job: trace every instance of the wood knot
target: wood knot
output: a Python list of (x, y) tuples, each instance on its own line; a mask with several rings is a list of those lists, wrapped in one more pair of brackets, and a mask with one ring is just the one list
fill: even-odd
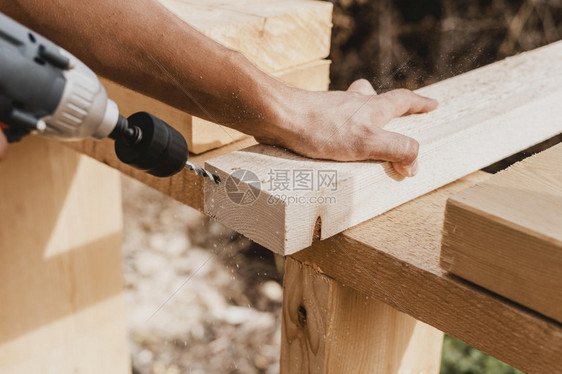
[(306, 326), (307, 322), (307, 312), (305, 307), (301, 304), (298, 308), (297, 311), (297, 315), (298, 325), (302, 328)]

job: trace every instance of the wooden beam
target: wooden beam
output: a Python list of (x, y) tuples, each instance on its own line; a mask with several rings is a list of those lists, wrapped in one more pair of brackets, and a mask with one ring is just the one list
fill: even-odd
[(447, 202), (441, 256), (441, 265), (450, 272), (550, 317), (562, 323), (562, 143), (552, 148), (519, 163), (476, 186), (452, 196)]
[(264, 71), (271, 73), (328, 57), (330, 49), (332, 20), (332, 4), (324, 1), (298, 0), (238, 0), (234, 1), (214, 0), (158, 0), (165, 6), (183, 20), (211, 38), (228, 47), (240, 51)]
[[(432, 113), (404, 117), (391, 121), (387, 129), (414, 137), (420, 142), (419, 173), (415, 178), (401, 180), (388, 163), (367, 162), (343, 163), (307, 159), (281, 149), (262, 145), (235, 152), (206, 162), (206, 167), (227, 183), (218, 186), (208, 182), (205, 187), (205, 212), (222, 223), (264, 246), (280, 254), (291, 254), (311, 245), (316, 222), (321, 221), (320, 237), (324, 239), (510, 155), (562, 132), (562, 63), (562, 42), (558, 42), (420, 89), (418, 93), (439, 99), (440, 107)], [(249, 190), (248, 199), (241, 203), (236, 197)], [(248, 170), (254, 174), (244, 173), (239, 170)]]
[[(140, 111), (147, 111), (162, 119), (182, 133), (186, 139), (190, 152), (197, 154), (249, 137), (249, 136), (237, 131), (193, 116), (157, 100), (134, 91), (104, 78), (100, 78), (110, 98), (118, 104), (121, 114), (127, 116)], [(324, 91), (328, 89), (329, 83), (329, 74), (330, 60), (319, 60), (313, 62), (287, 69), (273, 74), (273, 76), (289, 85), (313, 91)]]
[(444, 212), (447, 198), (456, 193), (487, 179), (490, 175), (474, 174), (430, 193), (324, 241), (317, 242), (311, 247), (294, 255), (294, 258), (331, 278), (372, 298), (383, 301), (394, 308), (457, 338), (495, 357), (528, 373), (540, 373), (557, 372), (560, 366), (560, 353), (562, 349), (562, 325), (448, 273), (439, 266), (439, 255)]
[(2, 217), (0, 230), (0, 372), (17, 374), (38, 373), (131, 373), (126, 330), (122, 272), (121, 241), (122, 220), (121, 207), (120, 177), (118, 173), (55, 142), (29, 136), (20, 143), (12, 145), (6, 160), (0, 163), (0, 210)]
[(350, 288), (342, 285), (322, 274), (318, 273), (311, 267), (289, 258), (286, 264), (284, 280), (284, 292), (281, 358), (281, 373), (308, 373), (312, 374), (331, 373), (439, 373), (443, 336), (442, 332), (392, 308), (384, 303), (365, 296)]

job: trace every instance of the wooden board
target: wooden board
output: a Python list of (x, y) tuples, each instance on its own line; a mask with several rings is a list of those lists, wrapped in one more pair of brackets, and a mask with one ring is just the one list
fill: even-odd
[[(127, 116), (139, 111), (147, 111), (162, 119), (182, 133), (186, 139), (190, 152), (197, 154), (240, 140), (249, 136), (240, 132), (193, 116), (159, 101), (134, 91), (104, 78), (100, 78), (109, 95), (118, 105), (122, 115)], [(292, 68), (273, 74), (277, 78), (292, 86), (314, 91), (323, 91), (328, 89), (329, 83), (329, 72), (330, 60), (320, 60)]]
[(206, 35), (226, 46), (241, 52), (263, 70), (272, 73), (306, 63), (325, 58), (329, 55), (332, 21), (332, 4), (324, 1), (297, 0), (158, 0), (180, 18)]
[[(422, 94), (439, 99), (440, 107), (432, 113), (404, 117), (391, 121), (387, 129), (408, 135), (420, 141), (419, 172), (416, 177), (401, 180), (388, 163), (366, 162), (347, 163), (322, 161), (307, 159), (281, 149), (260, 145), (207, 161), (206, 167), (225, 181), (232, 174), (231, 183), (217, 186), (208, 182), (205, 187), (205, 212), (222, 223), (264, 246), (280, 254), (290, 254), (311, 245), (316, 222), (321, 221), (321, 238), (324, 239), (512, 154), (562, 132), (562, 63), (562, 41), (505, 60), (418, 90)], [(242, 192), (251, 190), (254, 196), (241, 204), (231, 192), (238, 188)], [(315, 184), (297, 182), (304, 171), (317, 180)], [(322, 180), (321, 172), (327, 182), (326, 172), (336, 176), (337, 184), (317, 182)], [(249, 170), (254, 174), (245, 174), (239, 170)], [(253, 177), (240, 182), (243, 175)]]
[(0, 372), (13, 374), (42, 373), (131, 373), (122, 291), (121, 234), (122, 225), (120, 179), (119, 173), (53, 141), (30, 137), (21, 143), (12, 145), (6, 160), (0, 163), (0, 210), (2, 217), (0, 230)]
[(462, 179), (403, 205), (324, 241), (316, 242), (313, 246), (294, 255), (294, 258), (335, 280), (368, 296), (385, 302), (394, 308), (457, 338), (495, 357), (528, 373), (551, 373), (559, 371), (562, 348), (562, 325), (448, 273), (439, 266), (439, 256), (445, 204), (448, 197), (487, 179), (489, 175), (479, 173)]
[(557, 320), (562, 323), (562, 143), (552, 148), (519, 163), (476, 186), (452, 196), (447, 202), (441, 256), (441, 266), (450, 272)]
[(286, 264), (284, 280), (283, 315), (281, 354), (281, 373), (388, 373), (439, 373), (443, 336), (442, 332), (392, 308), (384, 303), (368, 297), (317, 272), (311, 267), (289, 258)]

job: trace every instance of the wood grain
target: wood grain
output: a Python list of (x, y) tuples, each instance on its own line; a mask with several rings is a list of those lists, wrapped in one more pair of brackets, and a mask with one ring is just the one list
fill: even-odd
[(441, 266), (450, 272), (557, 320), (562, 323), (562, 144), (525, 160), (495, 175), (486, 181), (451, 197), (447, 202), (441, 256)]
[(183, 20), (211, 38), (228, 47), (241, 52), (263, 70), (272, 73), (306, 63), (325, 58), (329, 55), (332, 20), (332, 6), (329, 2), (305, 0), (194, 0), (158, 0), (165, 6)]
[(287, 260), (284, 281), (284, 293), (281, 362), (281, 373), (439, 373), (443, 336), (442, 332), (392, 308), (384, 303), (368, 297), (317, 272), (311, 267), (290, 258)]
[(29, 136), (20, 143), (11, 145), (7, 159), (0, 164), (0, 210), (2, 217), (0, 230), (0, 373), (131, 373), (126, 331), (124, 303), (122, 293), (121, 234), (122, 225), (120, 178), (118, 173), (55, 142)]
[(446, 200), (452, 195), (487, 179), (489, 175), (479, 173), (464, 178), (410, 202), (324, 241), (317, 242), (311, 247), (294, 255), (295, 259), (310, 266), (338, 282), (356, 290), (365, 295), (385, 302), (394, 308), (453, 336), (495, 357), (528, 373), (549, 373), (559, 371), (562, 348), (562, 325), (448, 273), (439, 266), (439, 256), (444, 213)]
[[(265, 146), (256, 146), (206, 161), (207, 168), (225, 180), (239, 169), (252, 171), (261, 184), (254, 187), (260, 195), (252, 204), (241, 204), (232, 200), (224, 187), (208, 183), (205, 187), (205, 212), (222, 223), (264, 246), (280, 254), (291, 254), (311, 245), (315, 223), (321, 218), (321, 239), (328, 238), (346, 229), (539, 142), (562, 132), (562, 107), (559, 103), (562, 97), (562, 42), (558, 42), (423, 88), (418, 93), (439, 99), (440, 107), (432, 113), (402, 117), (389, 122), (388, 129), (411, 136), (420, 142), (419, 173), (415, 178), (400, 179), (388, 163), (367, 162), (341, 163), (307, 159), (281, 149)], [(318, 185), (320, 171), (330, 171), (337, 174), (337, 185)], [(305, 189), (297, 189), (297, 175), (303, 171), (311, 172), (317, 184), (304, 183)], [(231, 179), (233, 185), (241, 191), (249, 190), (251, 185), (235, 175)], [(285, 172), (282, 179), (276, 171)], [(279, 181), (286, 183), (282, 189)]]

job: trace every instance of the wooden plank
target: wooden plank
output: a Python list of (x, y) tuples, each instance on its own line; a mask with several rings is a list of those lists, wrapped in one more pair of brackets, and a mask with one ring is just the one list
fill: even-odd
[(165, 6), (183, 20), (211, 38), (228, 47), (241, 52), (263, 70), (271, 73), (324, 58), (329, 55), (332, 20), (332, 4), (328, 2), (304, 0), (239, 0), (235, 1), (209, 0), (158, 0)]
[(287, 261), (284, 279), (284, 292), (281, 358), (281, 373), (439, 373), (443, 336), (442, 332), (392, 308), (382, 302), (369, 298), (350, 288), (346, 287), (289, 257)]
[[(413, 137), (420, 142), (419, 173), (415, 178), (401, 179), (388, 163), (367, 162), (343, 163), (307, 159), (281, 149), (260, 145), (207, 161), (206, 167), (226, 181), (232, 173), (231, 183), (217, 186), (209, 182), (205, 187), (205, 212), (222, 223), (264, 246), (280, 254), (290, 254), (311, 245), (316, 221), (321, 221), (321, 238), (325, 239), (401, 204), (539, 142), (562, 132), (562, 63), (562, 41), (417, 90), (421, 94), (440, 100), (440, 107), (432, 113), (404, 117), (391, 121), (387, 129)], [(237, 188), (241, 191), (251, 190), (254, 195), (251, 204), (240, 204), (232, 193)], [(298, 178), (305, 172), (317, 180), (312, 185), (309, 180), (299, 186)], [(239, 181), (242, 175), (249, 177), (238, 170), (249, 170), (256, 176), (246, 181)], [(326, 172), (336, 176), (337, 184), (327, 183)]]
[[(101, 80), (109, 95), (118, 105), (122, 115), (127, 116), (139, 111), (147, 111), (162, 119), (182, 133), (186, 139), (190, 152), (197, 154), (249, 137), (249, 136), (233, 129), (216, 124), (191, 115), (157, 100), (100, 77)], [(293, 86), (313, 91), (324, 91), (328, 89), (329, 83), (329, 72), (330, 60), (319, 60), (313, 62), (274, 73), (273, 76), (286, 83)]]
[(519, 163), (476, 186), (452, 196), (447, 203), (441, 254), (441, 266), (450, 272), (557, 320), (562, 323), (562, 144), (552, 148)]
[(528, 373), (543, 373), (558, 372), (560, 365), (560, 353), (562, 349), (562, 325), (448, 273), (439, 266), (439, 255), (444, 212), (447, 198), (456, 193), (485, 180), (489, 175), (474, 174), (430, 193), (324, 241), (317, 242), (311, 247), (292, 256), (340, 283), (352, 288), (367, 296), (386, 302), (390, 306), (457, 338), (495, 357)]
[(120, 177), (118, 173), (53, 141), (30, 137), (21, 143), (12, 145), (7, 159), (0, 164), (0, 210), (2, 217), (0, 228), (0, 344), (0, 373), (131, 373), (125, 322), (124, 300), (122, 294), (121, 236), (122, 227)]

